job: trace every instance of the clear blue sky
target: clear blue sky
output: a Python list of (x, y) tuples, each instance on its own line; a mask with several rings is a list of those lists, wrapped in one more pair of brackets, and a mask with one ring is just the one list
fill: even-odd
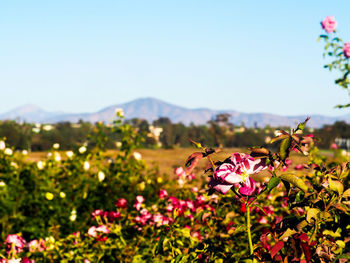
[(334, 104), (349, 103), (350, 98), (346, 91), (334, 85), (335, 75), (322, 68), (325, 61), (322, 57), (323, 44), (316, 41), (322, 31), (319, 23), (327, 15), (334, 15), (338, 23), (338, 34), (346, 41), (350, 41), (350, 4), (349, 0), (339, 1), (250, 1), (218, 0), (134, 1), (100, 0), (20, 1), (13, 0), (0, 2), (0, 81), (1, 93), (0, 114), (23, 104), (35, 104), (49, 111), (59, 110), (69, 112), (93, 112), (110, 105), (126, 102), (141, 97), (155, 97), (187, 108), (208, 107), (214, 109), (232, 109), (244, 112), (266, 112), (286, 115), (309, 114), (342, 115), (350, 111), (334, 109)]

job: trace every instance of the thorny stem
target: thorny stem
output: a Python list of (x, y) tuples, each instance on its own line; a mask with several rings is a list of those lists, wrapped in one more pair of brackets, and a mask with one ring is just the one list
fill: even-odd
[(253, 248), (252, 241), (251, 230), (251, 226), (250, 209), (250, 205), (248, 201), (246, 203), (246, 221), (247, 227), (248, 241), (249, 245), (250, 255), (253, 255)]
[(212, 167), (214, 171), (216, 167), (210, 156), (207, 156), (207, 157), (210, 162), (212, 166)]

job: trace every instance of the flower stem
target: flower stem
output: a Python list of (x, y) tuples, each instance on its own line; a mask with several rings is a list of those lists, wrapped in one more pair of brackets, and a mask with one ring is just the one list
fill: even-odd
[(248, 241), (249, 245), (250, 255), (253, 255), (253, 247), (252, 242), (251, 229), (251, 225), (250, 210), (250, 206), (248, 202), (246, 204), (246, 221), (247, 227)]

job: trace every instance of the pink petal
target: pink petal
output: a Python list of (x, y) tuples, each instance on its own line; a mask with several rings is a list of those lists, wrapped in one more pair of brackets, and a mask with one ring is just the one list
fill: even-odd
[(243, 195), (244, 195), (248, 196), (253, 194), (256, 189), (256, 183), (253, 179), (249, 177), (249, 180), (247, 177), (247, 179), (243, 184), (241, 188), (240, 187), (239, 192)]
[(246, 171), (247, 174), (254, 174), (258, 173), (267, 168), (267, 166), (264, 159), (254, 159), (249, 161), (250, 163), (250, 167)]
[(222, 181), (216, 180), (216, 179), (212, 177), (208, 185), (209, 187), (215, 190), (220, 193), (225, 194), (230, 190), (233, 185), (231, 184), (227, 184), (220, 182)]

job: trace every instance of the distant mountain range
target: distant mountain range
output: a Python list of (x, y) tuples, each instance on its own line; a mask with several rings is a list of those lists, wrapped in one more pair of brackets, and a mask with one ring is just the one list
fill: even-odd
[[(252, 127), (256, 125), (259, 127), (265, 127), (267, 124), (274, 127), (279, 126), (294, 126), (299, 122), (304, 121), (307, 115), (293, 116), (283, 116), (275, 114), (261, 113), (244, 113), (232, 110), (213, 110), (205, 108), (191, 109), (178, 106), (153, 98), (142, 98), (125, 103), (110, 106), (94, 113), (83, 113), (75, 114), (60, 112), (48, 112), (35, 105), (25, 105), (0, 115), (1, 120), (9, 119), (13, 120), (16, 119), (28, 122), (52, 123), (64, 121), (77, 122), (81, 120), (92, 122), (102, 121), (109, 122), (114, 118), (115, 108), (122, 108), (127, 119), (136, 118), (146, 119), (150, 123), (160, 117), (168, 117), (174, 123), (181, 122), (186, 125), (192, 124), (205, 124), (219, 113), (227, 113), (231, 115), (230, 121), (238, 126), (243, 123), (248, 127)], [(312, 115), (308, 126), (317, 128), (327, 124), (332, 124), (337, 121), (345, 121), (350, 124), (350, 115), (345, 115), (336, 117), (332, 117), (319, 115)]]

